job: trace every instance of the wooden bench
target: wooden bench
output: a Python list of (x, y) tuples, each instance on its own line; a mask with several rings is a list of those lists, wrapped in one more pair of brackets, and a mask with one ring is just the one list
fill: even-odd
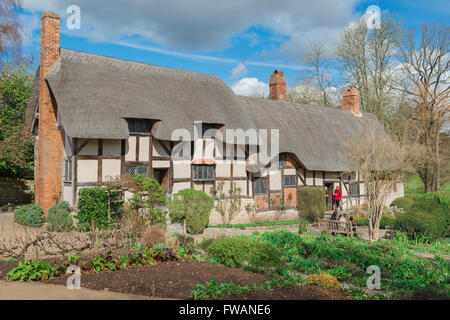
[(352, 224), (349, 220), (349, 222), (344, 222), (340, 221), (323, 219), (319, 219), (318, 222), (319, 231), (324, 232), (331, 234), (335, 234), (337, 233), (344, 234), (351, 237), (356, 235), (356, 231), (357, 230), (353, 231)]

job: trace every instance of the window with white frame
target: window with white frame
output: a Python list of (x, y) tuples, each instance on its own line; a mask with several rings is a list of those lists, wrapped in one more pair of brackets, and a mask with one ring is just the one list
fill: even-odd
[(257, 178), (253, 179), (254, 195), (268, 194), (268, 181), (267, 177), (259, 177), (261, 178)]
[(295, 175), (286, 175), (288, 176), (284, 176), (284, 186), (287, 187), (295, 187), (297, 186), (296, 177)]

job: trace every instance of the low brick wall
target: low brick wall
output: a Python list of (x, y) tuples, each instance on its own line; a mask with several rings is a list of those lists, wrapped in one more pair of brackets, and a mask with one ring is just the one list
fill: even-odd
[(34, 198), (34, 181), (30, 180), (17, 179), (2, 177), (0, 177), (0, 209), (4, 210), (10, 207), (14, 207), (19, 205), (28, 204), (32, 203)]

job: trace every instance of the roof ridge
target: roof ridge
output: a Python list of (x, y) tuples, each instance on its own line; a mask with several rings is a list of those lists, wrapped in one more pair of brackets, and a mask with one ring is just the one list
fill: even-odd
[[(187, 70), (175, 68), (171, 68), (148, 64), (146, 63), (133, 61), (124, 59), (120, 59), (115, 57), (107, 56), (79, 51), (63, 48), (61, 48), (61, 56), (64, 52), (66, 58), (73, 60), (76, 58), (85, 62), (89, 62), (105, 66), (105, 62), (111, 62), (106, 65), (117, 67), (121, 69), (125, 69), (128, 71), (140, 71), (144, 72), (149, 71), (163, 71), (167, 72), (185, 76), (192, 76), (201, 77), (205, 79), (213, 79), (223, 81), (219, 76)], [(81, 57), (90, 58), (89, 61), (86, 59), (82, 59)]]

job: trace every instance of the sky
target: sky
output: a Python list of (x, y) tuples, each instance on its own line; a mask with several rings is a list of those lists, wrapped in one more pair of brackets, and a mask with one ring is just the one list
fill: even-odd
[[(443, 0), (401, 0), (383, 1), (329, 0), (166, 0), (24, 0), (21, 15), (25, 36), (25, 51), (38, 58), (40, 42), (40, 17), (43, 11), (53, 11), (61, 16), (61, 47), (73, 50), (97, 54), (171, 68), (175, 68), (217, 75), (238, 94), (267, 93), (267, 84), (273, 71), (277, 69), (283, 70), (290, 88), (297, 85), (306, 69), (302, 60), (312, 41), (321, 41), (329, 57), (333, 58), (335, 44), (342, 30), (365, 14), (368, 6), (377, 5), (382, 13), (394, 14), (409, 28), (418, 28), (425, 23), (449, 24), (450, 16), (450, 6)], [(69, 11), (71, 4), (80, 8), (80, 29), (69, 30), (67, 22), (72, 23), (73, 11)]]

